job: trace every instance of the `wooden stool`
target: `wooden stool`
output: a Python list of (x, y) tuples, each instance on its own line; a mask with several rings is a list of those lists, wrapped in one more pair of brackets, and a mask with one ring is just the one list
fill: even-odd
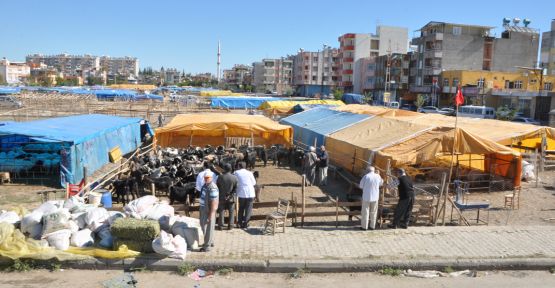
[(0, 172), (0, 184), (9, 183), (11, 183), (10, 174), (9, 172)]
[(506, 194), (505, 196), (504, 207), (506, 208), (510, 208), (514, 210), (516, 204), (516, 209), (519, 209), (520, 199), (519, 201), (520, 196), (521, 188), (522, 187), (518, 186), (516, 187), (515, 187), (512, 194)]

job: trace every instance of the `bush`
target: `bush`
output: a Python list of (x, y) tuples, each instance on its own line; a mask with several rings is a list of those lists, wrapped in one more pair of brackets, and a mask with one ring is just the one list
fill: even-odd
[(196, 270), (196, 267), (195, 267), (189, 263), (183, 263), (183, 264), (177, 267), (177, 273), (182, 276), (185, 276), (191, 273)]
[(387, 267), (381, 270), (380, 271), (380, 272), (382, 275), (397, 276), (401, 275), (402, 271), (400, 269)]

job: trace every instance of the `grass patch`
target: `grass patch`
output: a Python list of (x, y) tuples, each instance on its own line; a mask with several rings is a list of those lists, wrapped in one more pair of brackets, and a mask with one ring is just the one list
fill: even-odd
[(233, 271), (233, 269), (228, 267), (222, 267), (224, 268), (219, 268), (216, 272), (217, 274), (222, 276), (226, 276), (230, 275)]
[(57, 261), (51, 262), (36, 262), (31, 259), (16, 259), (11, 262), (5, 263), (0, 267), (0, 270), (6, 272), (26, 272), (38, 269), (46, 269), (51, 272), (60, 271), (62, 268), (62, 263)]
[(307, 269), (302, 268), (298, 268), (296, 271), (289, 274), (289, 278), (292, 279), (299, 279), (304, 277), (311, 272)]
[(402, 270), (397, 268), (392, 268), (388, 267), (379, 271), (382, 275), (395, 276), (400, 276), (402, 274)]
[(443, 272), (446, 273), (451, 273), (456, 271), (450, 266), (446, 266), (448, 267), (444, 267)]
[(139, 272), (137, 273), (146, 272), (151, 272), (151, 270), (149, 270), (147, 266), (138, 266), (136, 267), (131, 267), (127, 270), (130, 272)]
[(549, 267), (549, 272), (553, 274), (555, 274), (555, 267), (551, 267), (550, 269)]
[(185, 276), (191, 273), (196, 270), (196, 267), (195, 267), (189, 263), (184, 263), (177, 267), (177, 274), (182, 275), (180, 276)]

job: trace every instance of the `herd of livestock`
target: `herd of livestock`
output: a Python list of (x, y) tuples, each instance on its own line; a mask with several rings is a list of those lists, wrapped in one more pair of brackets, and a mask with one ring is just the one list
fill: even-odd
[[(144, 195), (146, 189), (166, 192), (170, 199), (170, 204), (177, 202), (185, 203), (192, 205), (199, 196), (195, 189), (196, 177), (204, 169), (203, 162), (208, 162), (212, 171), (217, 175), (221, 174), (222, 169), (225, 164), (230, 164), (233, 169), (237, 168), (239, 162), (245, 162), (248, 170), (254, 170), (256, 162), (261, 161), (265, 167), (270, 161), (272, 165), (289, 165), (293, 167), (301, 167), (304, 151), (297, 147), (288, 148), (281, 145), (274, 145), (269, 148), (262, 146), (249, 147), (245, 146), (227, 148), (223, 146), (213, 147), (208, 145), (203, 148), (190, 146), (182, 149), (174, 148), (160, 148), (155, 152), (131, 159), (129, 173), (123, 174), (109, 184), (115, 192), (116, 200), (125, 204), (130, 198), (134, 199)], [(258, 178), (258, 171), (253, 171), (254, 176)]]

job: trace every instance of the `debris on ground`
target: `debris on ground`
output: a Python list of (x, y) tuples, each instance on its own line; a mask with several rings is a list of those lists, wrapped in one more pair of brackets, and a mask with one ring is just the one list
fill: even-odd
[(472, 276), (476, 274), (469, 270), (456, 271), (448, 273), (443, 272), (435, 270), (431, 270), (415, 271), (409, 269), (405, 271), (404, 271), (403, 275), (408, 277), (425, 278), (446, 277), (458, 277), (463, 275), (470, 276)]
[(196, 281), (200, 281), (200, 280), (214, 276), (214, 272), (212, 271), (206, 271), (202, 269), (198, 269), (188, 275), (188, 277)]
[(108, 288), (133, 288), (137, 287), (137, 281), (133, 275), (134, 274), (128, 273), (124, 273), (124, 274), (103, 282), (102, 283), (103, 287)]

